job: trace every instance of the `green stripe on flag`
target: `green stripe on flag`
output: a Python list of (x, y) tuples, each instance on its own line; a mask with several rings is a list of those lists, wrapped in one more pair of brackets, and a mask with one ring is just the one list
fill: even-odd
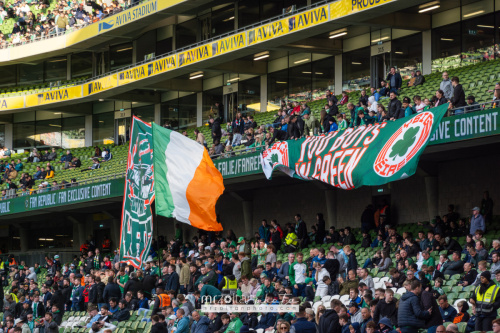
[(172, 131), (153, 123), (153, 142), (154, 146), (153, 153), (155, 184), (156, 201), (155, 206), (156, 214), (168, 217), (173, 217), (174, 207), (173, 198), (167, 178), (168, 168), (166, 162), (166, 157), (165, 153), (168, 145), (170, 142), (170, 134)]

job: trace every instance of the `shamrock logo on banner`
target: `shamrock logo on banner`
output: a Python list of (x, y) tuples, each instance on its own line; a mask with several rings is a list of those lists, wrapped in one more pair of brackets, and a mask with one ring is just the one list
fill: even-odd
[(392, 148), (392, 152), (388, 156), (394, 160), (398, 157), (396, 156), (404, 157), (406, 154), (408, 150), (414, 143), (417, 135), (419, 131), (419, 128), (415, 127), (411, 127), (404, 133), (403, 138), (397, 141)]

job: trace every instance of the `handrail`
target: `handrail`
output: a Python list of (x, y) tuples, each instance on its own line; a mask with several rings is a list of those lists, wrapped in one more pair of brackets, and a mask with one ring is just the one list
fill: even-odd
[[(500, 99), (499, 101), (495, 101), (483, 102), (473, 105), (469, 105), (464, 107), (460, 107), (451, 109), (448, 112), (448, 116), (458, 115), (466, 113), (481, 111), (487, 109), (491, 108), (495, 108), (496, 106), (500, 106)], [(491, 106), (489, 107), (486, 106)]]
[(16, 197), (27, 196), (35, 194), (39, 194), (64, 189), (80, 187), (81, 186), (99, 182), (106, 181), (114, 179), (123, 178), (126, 174), (126, 172), (120, 172), (110, 175), (97, 177), (89, 179), (78, 181), (75, 183), (68, 183), (64, 185), (58, 184), (58, 188), (45, 188), (31, 191), (30, 189), (26, 189), (23, 193), (22, 189), (17, 191), (13, 189), (11, 190), (6, 190), (6, 196), (1, 200), (11, 199)]
[(264, 145), (260, 146), (241, 149), (234, 151), (219, 154), (211, 155), (209, 156), (213, 159), (216, 159), (220, 157), (225, 158), (229, 158), (234, 157), (239, 155), (243, 155), (263, 150), (267, 147)]
[[(329, 3), (336, 2), (341, 0), (332, 1), (324, 0), (323, 1), (288, 12), (259, 22), (255, 24), (248, 25), (214, 37), (180, 48), (171, 51), (160, 55), (155, 56), (149, 59), (140, 61), (130, 65), (124, 66), (82, 81), (77, 84), (69, 85), (71, 86), (82, 85), (95, 80), (132, 68), (170, 56), (199, 46), (219, 40), (221, 40), (229, 36), (270, 23), (270, 22), (285, 18)], [(21, 93), (21, 95), (28, 95), (33, 93), (31, 89), (25, 93)]]

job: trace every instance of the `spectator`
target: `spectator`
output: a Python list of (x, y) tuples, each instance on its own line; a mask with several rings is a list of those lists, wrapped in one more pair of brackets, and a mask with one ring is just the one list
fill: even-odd
[(470, 219), (470, 235), (474, 235), (477, 230), (485, 231), (485, 224), (483, 216), (480, 213), (480, 208), (475, 206), (472, 210), (472, 215)]
[(320, 125), (319, 123), (313, 115), (311, 115), (309, 110), (305, 110), (303, 114), (304, 122), (304, 135), (307, 136), (317, 135), (319, 133)]
[(468, 303), (466, 300), (462, 300), (457, 303), (458, 312), (456, 316), (453, 320), (453, 323), (457, 324), (458, 323), (463, 322), (467, 323), (469, 321), (470, 317), (469, 313), (468, 312), (469, 308)]
[(390, 90), (388, 86), (386, 81), (382, 79), (380, 83), (381, 87), (378, 91), (382, 99), (383, 98), (387, 98), (385, 97), (389, 96)]
[(309, 322), (306, 318), (306, 310), (303, 306), (299, 306), (299, 311), (300, 312), (296, 313), (296, 318), (297, 318), (295, 322), (292, 326), (291, 332), (304, 333), (316, 333), (316, 327), (315, 323), (311, 322)]
[(436, 98), (434, 103), (434, 107), (436, 107), (444, 104), (448, 102), (448, 100), (444, 95), (444, 93), (442, 89), (438, 89), (440, 90), (437, 90), (435, 96)]
[(104, 155), (103, 158), (102, 162), (107, 162), (111, 160), (112, 158), (112, 154), (109, 148), (106, 148), (103, 152)]
[(401, 90), (402, 83), (402, 79), (400, 73), (396, 71), (395, 67), (391, 67), (386, 79), (386, 80), (389, 84), (391, 93), (393, 92), (398, 95), (400, 88)]
[(391, 326), (397, 326), (397, 318), (398, 312), (397, 305), (397, 301), (394, 297), (394, 292), (391, 288), (386, 289), (384, 294), (384, 298), (378, 301), (374, 311), (373, 320), (376, 322), (380, 322), (382, 318), (386, 318), (390, 320)]
[(91, 166), (86, 169), (82, 169), (81, 172), (92, 170), (96, 170), (100, 168), (100, 163), (98, 159), (96, 158), (94, 158), (92, 166)]
[(299, 252), (296, 256), (296, 261), (290, 267), (289, 272), (289, 276), (290, 284), (293, 288), (293, 295), (297, 297), (298, 296), (304, 296), (305, 292), (305, 279), (307, 275), (308, 270), (307, 266), (303, 261), (303, 254)]
[(66, 168), (69, 169), (73, 169), (80, 168), (81, 166), (81, 162), (79, 158), (77, 157), (73, 157), (72, 161), (69, 164), (68, 162)]
[(425, 109), (426, 105), (423, 101), (422, 103), (421, 97), (419, 95), (415, 95), (413, 99), (414, 103), (414, 113), (419, 113), (423, 111)]
[(469, 95), (467, 98), (467, 104), (468, 106), (467, 111), (470, 112), (476, 111), (480, 110), (481, 107), (480, 106), (475, 100), (475, 98), (473, 95)]
[(420, 70), (417, 70), (416, 73), (415, 80), (413, 85), (414, 87), (420, 85), (421, 85), (425, 83), (425, 78), (422, 74)]
[(448, 73), (446, 71), (442, 73), (442, 77), (443, 79), (441, 83), (440, 84), (440, 90), (443, 92), (441, 96), (448, 100), (451, 99), (451, 98), (453, 94), (453, 88), (452, 83), (449, 78)]
[(443, 269), (443, 274), (453, 276), (451, 275), (459, 274), (463, 273), (464, 269), (464, 267), (463, 269), (464, 264), (462, 260), (460, 260), (461, 256), (461, 252), (455, 251), (452, 255), (452, 257), (453, 261), (446, 264)]
[(389, 103), (387, 107), (388, 113), (388, 115), (391, 120), (396, 119), (398, 119), (396, 117), (400, 110), (402, 106), (401, 102), (397, 99), (397, 95), (396, 92), (391, 91), (390, 95), (390, 99)]
[(367, 97), (366, 92), (363, 88), (363, 90), (361, 90), (361, 94), (358, 101), (358, 107), (364, 105), (368, 105), (368, 95)]
[(445, 295), (441, 295), (438, 299), (440, 310), (441, 315), (443, 319), (443, 322), (453, 322), (454, 318), (456, 317), (457, 313), (456, 309), (454, 307), (449, 305), (447, 296)]
[(401, 297), (398, 312), (398, 323), (402, 333), (416, 333), (420, 328), (424, 328), (426, 319), (430, 318), (433, 309), (423, 309), (420, 304), (419, 297), (421, 290), (421, 283), (418, 281), (413, 281), (408, 292), (404, 293)]
[(349, 99), (346, 91), (342, 91), (342, 95), (341, 99), (338, 103), (338, 105), (346, 105), (344, 104), (348, 103), (348, 99)]
[[(463, 107), (467, 105), (465, 99), (465, 94), (461, 84), (459, 82), (459, 78), (455, 76), (455, 77), (452, 78), (453, 93), (453, 95), (450, 99), (450, 103), (449, 108), (450, 109), (456, 108), (455, 109)], [(459, 109), (454, 111), (454, 114), (462, 114), (464, 110), (463, 109)]]

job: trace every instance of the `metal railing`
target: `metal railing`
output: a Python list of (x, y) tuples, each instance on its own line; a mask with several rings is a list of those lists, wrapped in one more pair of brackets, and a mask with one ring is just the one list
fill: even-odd
[[(238, 33), (264, 25), (274, 21), (288, 17), (332, 2), (341, 1), (339, 0), (332, 1), (324, 0), (323, 1), (288, 12), (259, 22), (254, 24), (248, 25), (226, 33), (180, 48), (151, 58), (143, 60), (127, 66), (121, 67), (111, 71), (93, 77), (74, 85), (81, 85), (110, 75), (154, 61), (165, 58), (190, 49), (225, 38)], [(32, 94), (31, 90), (21, 95)]]
[(1, 197), (0, 200), (6, 200), (18, 197), (27, 196), (31, 195), (38, 194), (46, 193), (63, 189), (74, 188), (100, 182), (121, 178), (125, 177), (126, 172), (121, 172), (110, 175), (103, 176), (77, 181), (73, 183), (59, 184), (55, 187), (47, 187), (39, 189), (29, 189), (21, 190), (17, 189), (6, 190), (6, 195)]
[(462, 114), (480, 111), (493, 108), (500, 107), (500, 100), (496, 101), (483, 102), (476, 104), (472, 105), (468, 105), (464, 107), (460, 107), (452, 109), (449, 110), (447, 116), (459, 115)]
[(240, 149), (234, 151), (226, 152), (219, 154), (211, 155), (209, 156), (213, 159), (224, 158), (230, 158), (235, 157), (239, 155), (243, 155), (264, 150), (267, 147), (264, 145), (261, 146), (248, 148)]

